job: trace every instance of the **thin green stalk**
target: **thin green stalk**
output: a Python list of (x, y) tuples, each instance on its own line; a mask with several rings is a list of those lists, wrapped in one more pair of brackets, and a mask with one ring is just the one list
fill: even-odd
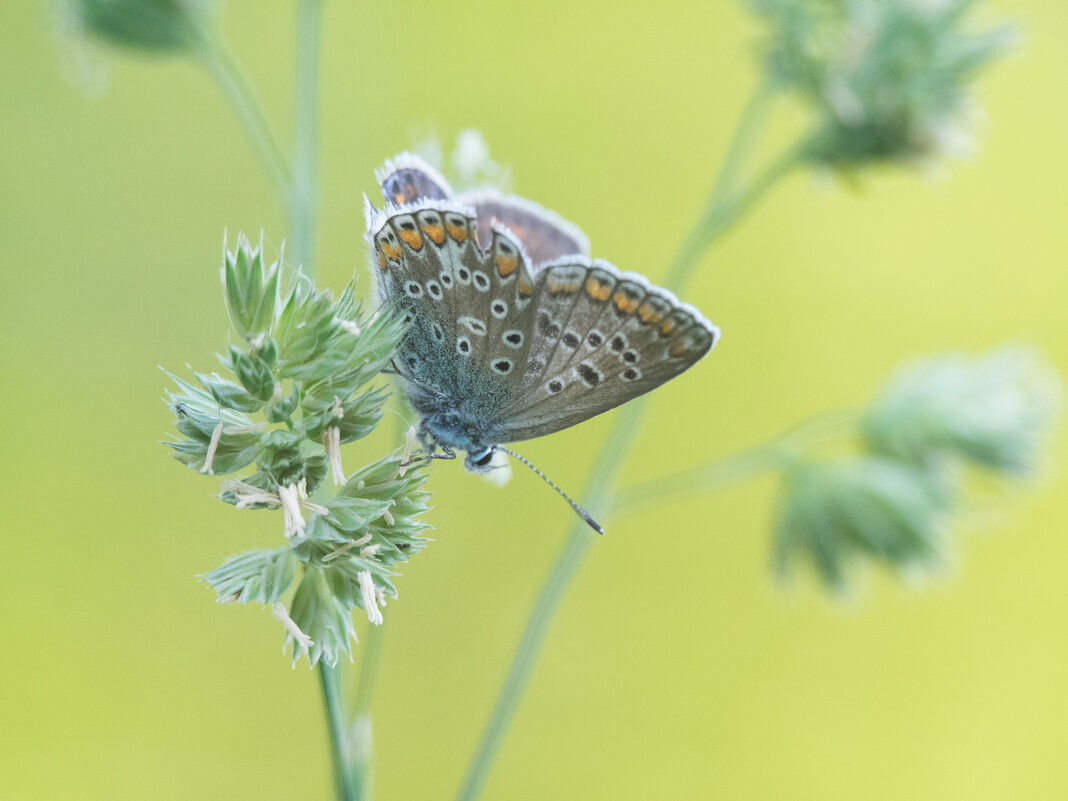
[(371, 703), (382, 647), (384, 627), (371, 625), (365, 637), (361, 649), (361, 666), (355, 695), (353, 720), (348, 751), (348, 762), (357, 798), (361, 801), (370, 801), (373, 797), (373, 739)]
[(293, 180), (287, 160), (271, 129), (261, 104), (244, 74), (223, 42), (217, 38), (204, 41), (199, 50), (202, 64), (213, 80), (231, 108), (245, 132), (268, 177), (286, 206), (290, 206), (293, 190)]
[[(489, 718), (456, 797), (456, 801), (475, 801), (480, 795), (492, 765), (527, 684), (554, 614), (594, 538), (586, 524), (576, 520), (536, 600)], [(741, 192), (732, 194), (720, 181), (733, 181), (744, 165), (724, 165), (705, 212), (686, 239), (669, 271), (667, 286), (673, 290), (682, 285), (694, 270), (703, 251), (736, 220), (753, 206), (766, 191), (801, 162), (807, 139), (789, 149)], [(587, 509), (595, 518), (604, 512), (609, 501), (611, 485), (631, 443), (646, 408), (648, 397), (642, 397), (623, 406), (595, 461), (586, 488), (580, 497)], [(751, 145), (766, 117), (763, 108), (768, 87), (757, 88), (758, 97), (751, 101), (740, 121), (728, 151), (731, 160), (747, 158)]]
[(318, 667), (327, 719), (338, 801), (359, 801), (349, 771), (346, 758), (347, 750), (347, 740), (344, 708), (339, 693), (336, 668), (331, 667), (324, 661), (320, 661)]
[(855, 429), (860, 414), (853, 409), (840, 412), (822, 413), (762, 443), (720, 458), (699, 467), (649, 480), (619, 491), (613, 497), (610, 510), (611, 517), (619, 516), (655, 502), (660, 503), (669, 498), (698, 494), (707, 494), (738, 483), (761, 473), (780, 469), (788, 465), (805, 449), (822, 440), (841, 436)]
[[(591, 544), (598, 538), (584, 521), (576, 519), (558, 556), (536, 600), (487, 723), (456, 797), (457, 801), (471, 801), (479, 797), (491, 766), (497, 754), (526, 687), (555, 611)], [(624, 454), (629, 444), (621, 439), (609, 436), (600, 451), (581, 497), (594, 519), (602, 512), (613, 474), (613, 467)], [(635, 425), (640, 417), (644, 398), (622, 407), (619, 416), (620, 423)]]
[(293, 254), (297, 263), (308, 276), (313, 274), (316, 211), (317, 201), (319, 96), (319, 50), (321, 34), (322, 0), (301, 0), (298, 7), (295, 67), (294, 130), (294, 181), (292, 203), (290, 211)]
[(671, 265), (665, 278), (665, 287), (678, 292), (692, 275), (702, 254), (714, 241), (747, 212), (781, 179), (805, 162), (805, 158), (810, 142), (809, 137), (804, 137), (781, 153), (750, 183), (741, 192), (721, 194), (717, 189), (713, 191), (705, 212), (687, 236)]

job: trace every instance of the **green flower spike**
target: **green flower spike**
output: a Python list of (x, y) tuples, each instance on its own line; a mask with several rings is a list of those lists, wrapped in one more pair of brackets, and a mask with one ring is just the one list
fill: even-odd
[[(283, 546), (235, 555), (201, 578), (214, 589), (220, 602), (263, 603), (283, 625), (294, 660), (305, 654), (313, 666), (321, 659), (333, 665), (342, 654), (351, 657), (355, 631), (351, 610), (359, 606), (374, 626), (382, 624), (386, 597), (397, 597), (392, 581), (398, 567), (425, 546), (423, 514), (428, 509), (423, 466), (405, 466), (408, 450), (387, 456), (346, 475), (340, 447), (368, 435), (381, 419), (387, 392), (369, 385), (389, 363), (407, 329), (397, 315), (384, 312), (366, 319), (350, 285), (336, 300), (300, 274), (288, 278), (280, 262), (267, 263), (261, 248), (241, 235), (233, 252), (224, 248), (223, 293), (231, 323), (240, 341), (219, 357), (224, 373), (193, 373), (200, 386), (171, 375), (177, 389), (168, 393), (167, 403), (174, 412), (177, 435), (169, 444), (178, 460), (205, 475), (222, 475), (219, 498), (237, 508), (282, 511)], [(333, 492), (323, 483), (329, 469)]]

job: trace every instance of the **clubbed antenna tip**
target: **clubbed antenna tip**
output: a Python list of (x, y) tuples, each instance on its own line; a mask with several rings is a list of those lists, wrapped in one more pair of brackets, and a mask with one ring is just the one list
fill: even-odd
[(606, 531), (579, 505), (572, 499), (558, 486), (528, 460), (510, 449), (497, 445), (493, 449), (505, 453), (523, 463), (548, 484), (559, 494), (563, 497), (575, 512), (595, 531), (602, 536)]

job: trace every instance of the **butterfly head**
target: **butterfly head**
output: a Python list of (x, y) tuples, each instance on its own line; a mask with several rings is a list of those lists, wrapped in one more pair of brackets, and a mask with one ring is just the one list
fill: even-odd
[(480, 473), (490, 471), (493, 467), (492, 463), (496, 450), (492, 445), (478, 450), (469, 451), (466, 456), (464, 463), (465, 469), (471, 472)]

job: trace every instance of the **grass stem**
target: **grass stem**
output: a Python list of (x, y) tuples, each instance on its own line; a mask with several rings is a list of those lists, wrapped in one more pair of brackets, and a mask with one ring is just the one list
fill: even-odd
[(293, 192), (293, 178), (286, 158), (271, 129), (261, 104), (245, 75), (222, 40), (216, 37), (206, 40), (200, 48), (201, 62), (237, 118), (268, 177), (286, 208), (290, 208)]
[(341, 700), (338, 684), (337, 669), (328, 665), (324, 659), (318, 663), (318, 668), (327, 718), (328, 728), (338, 801), (361, 801), (356, 793), (348, 766), (347, 756), (348, 750), (344, 706)]
[(300, 0), (297, 12), (297, 31), (295, 65), (294, 130), (294, 182), (290, 213), (293, 258), (307, 276), (313, 275), (318, 184), (319, 84), (319, 55), (321, 34), (322, 0)]

